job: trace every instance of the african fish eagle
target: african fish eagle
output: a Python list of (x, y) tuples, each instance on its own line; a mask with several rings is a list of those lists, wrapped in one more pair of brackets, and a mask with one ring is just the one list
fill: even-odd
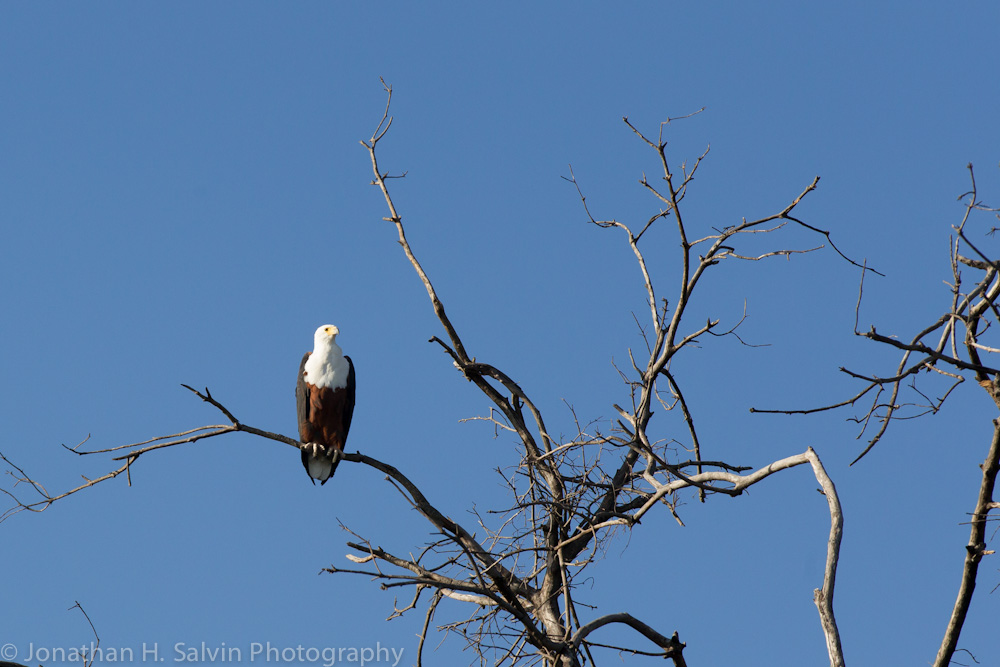
[(303, 444), (301, 451), (302, 462), (314, 485), (317, 479), (324, 485), (334, 473), (344, 449), (355, 405), (355, 371), (350, 357), (344, 355), (336, 340), (339, 330), (335, 325), (322, 325), (314, 333), (314, 349), (303, 356), (299, 370), (296, 391), (298, 423), (300, 439)]

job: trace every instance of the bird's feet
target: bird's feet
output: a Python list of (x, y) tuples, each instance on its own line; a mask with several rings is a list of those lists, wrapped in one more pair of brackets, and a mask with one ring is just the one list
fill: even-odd
[(314, 458), (326, 457), (326, 448), (319, 443), (311, 442), (303, 445), (302, 450)]
[(303, 445), (302, 450), (314, 458), (324, 458), (332, 460), (339, 459), (340, 451), (333, 447), (328, 448), (320, 443), (312, 442)]

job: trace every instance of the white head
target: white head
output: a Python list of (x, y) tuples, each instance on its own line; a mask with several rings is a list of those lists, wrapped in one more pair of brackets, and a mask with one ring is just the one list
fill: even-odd
[(336, 336), (340, 333), (338, 327), (334, 325), (327, 324), (319, 327), (314, 334), (314, 345), (315, 349), (319, 349), (329, 347), (336, 344)]

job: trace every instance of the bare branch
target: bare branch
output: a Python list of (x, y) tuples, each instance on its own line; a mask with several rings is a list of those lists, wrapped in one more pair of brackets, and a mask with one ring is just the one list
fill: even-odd
[(990, 509), (995, 505), (993, 501), (997, 475), (1000, 470), (1000, 420), (994, 420), (994, 431), (990, 447), (985, 460), (981, 466), (982, 478), (975, 508), (972, 515), (970, 540), (965, 549), (965, 556), (961, 582), (956, 602), (935, 661), (935, 667), (945, 667), (951, 663), (956, 650), (960, 634), (968, 613), (975, 588), (979, 565), (984, 555), (988, 552), (986, 546), (986, 526)]
[(676, 632), (669, 639), (654, 630), (649, 626), (626, 613), (616, 613), (600, 617), (586, 624), (575, 633), (571, 641), (572, 645), (577, 648), (585, 641), (587, 636), (596, 630), (610, 624), (624, 624), (633, 629), (661, 648), (663, 652), (659, 654), (663, 657), (672, 659), (677, 667), (686, 665), (682, 656), (682, 652), (686, 645), (680, 641)]
[(74, 605), (67, 610), (71, 610), (75, 608), (79, 609), (86, 619), (91, 628), (97, 643), (93, 645), (94, 651), (89, 654), (85, 653), (82, 655), (84, 667), (91, 667), (93, 664), (97, 654), (97, 650), (99, 649), (101, 640), (92, 621), (87, 613), (79, 602), (76, 600)]
[(840, 636), (833, 609), (833, 601), (840, 547), (843, 531), (843, 516), (838, 495), (835, 486), (811, 446), (807, 451), (807, 456), (829, 504), (831, 519), (831, 526), (823, 585), (821, 589), (814, 589), (814, 602), (818, 608), (832, 667), (843, 667), (845, 663), (841, 643)]

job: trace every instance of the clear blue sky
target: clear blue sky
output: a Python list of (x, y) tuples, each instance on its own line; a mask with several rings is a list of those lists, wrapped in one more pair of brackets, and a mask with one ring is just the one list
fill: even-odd
[[(691, 224), (703, 230), (778, 211), (819, 174), (823, 181), (798, 212), (809, 222), (832, 232), (840, 248), (887, 274), (867, 284), (860, 324), (907, 337), (947, 308), (948, 240), (972, 161), (986, 202), (1000, 203), (1000, 78), (997, 67), (998, 5), (976, 1), (954, 6), (941, 3), (556, 3), (512, 5), (387, 3), (4, 3), (0, 9), (0, 298), (4, 321), (0, 361), (0, 450), (56, 492), (107, 470), (107, 461), (69, 455), (59, 443), (114, 446), (221, 420), (179, 385), (207, 386), (245, 423), (294, 436), (294, 371), (318, 324), (337, 323), (358, 372), (358, 403), (349, 445), (402, 468), (452, 517), (503, 504), (497, 467), (516, 464), (515, 444), (477, 423), (458, 423), (489, 408), (428, 338), (441, 333), (422, 288), (400, 251), (359, 140), (370, 136), (385, 105), (380, 75), (395, 86), (394, 123), (381, 156), (385, 169), (409, 174), (392, 185), (412, 243), (473, 355), (505, 369), (547, 410), (550, 429), (571, 434), (570, 403), (584, 420), (610, 418), (627, 395), (612, 365), (640, 343), (631, 314), (646, 316), (640, 277), (621, 234), (588, 226), (574, 189), (562, 179), (571, 164), (595, 215), (635, 223), (658, 209), (636, 181), (658, 163), (621, 122), (622, 115), (652, 133), (660, 121), (707, 107), (703, 115), (669, 126), (671, 157), (688, 161), (713, 146), (688, 199)], [(120, 479), (0, 526), (4, 555), (0, 645), (72, 646), (91, 641), (90, 629), (72, 604), (82, 602), (107, 648), (157, 643), (168, 665), (175, 645), (399, 646), (411, 665), (422, 615), (386, 622), (394, 597), (361, 578), (316, 574), (328, 564), (346, 564), (343, 525), (404, 554), (426, 540), (426, 525), (376, 472), (346, 463), (323, 489), (309, 484), (294, 450), (263, 440), (234, 435), (146, 456), (133, 468), (131, 489)], [(852, 336), (858, 271), (827, 250), (788, 261), (726, 267), (706, 282), (691, 325), (707, 314), (735, 324), (747, 302), (743, 339), (772, 346), (746, 349), (732, 339), (710, 340), (675, 365), (702, 426), (705, 456), (754, 467), (814, 446), (839, 487), (847, 520), (836, 606), (849, 664), (922, 664), (933, 659), (953, 602), (993, 411), (975, 386), (963, 386), (940, 415), (897, 425), (867, 460), (846, 467), (863, 446), (846, 412), (806, 419), (749, 415), (748, 407), (805, 407), (839, 400), (856, 388), (837, 367), (888, 375), (897, 358)], [(578, 597), (606, 612), (628, 611), (667, 634), (678, 630), (690, 663), (809, 664), (827, 661), (811, 590), (821, 584), (829, 515), (810, 472), (800, 468), (777, 475), (739, 499), (716, 497), (680, 508), (687, 528), (660, 514), (614, 543)], [(997, 566), (987, 561), (962, 643), (983, 664), (996, 664)], [(676, 239), (665, 233), (652, 270), (668, 297), (677, 281)], [(432, 657), (433, 664), (464, 664), (473, 658), (447, 640)], [(663, 413), (654, 418), (659, 437), (683, 437), (682, 423)], [(440, 606), (437, 621), (454, 620), (466, 611), (454, 601)], [(808, 235), (790, 233), (786, 242), (797, 247), (817, 245)]]

